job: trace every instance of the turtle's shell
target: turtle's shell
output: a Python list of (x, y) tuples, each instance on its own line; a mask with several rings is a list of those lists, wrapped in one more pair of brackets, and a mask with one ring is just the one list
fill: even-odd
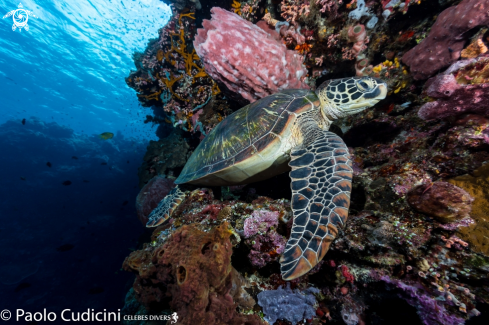
[(222, 121), (206, 136), (193, 153), (176, 181), (177, 184), (190, 183), (200, 185), (210, 185), (218, 186), (240, 184), (244, 184), (261, 179), (253, 176), (274, 166), (273, 170), (267, 171), (266, 178), (271, 177), (270, 173), (278, 174), (275, 165), (288, 161), (280, 151), (283, 147), (281, 138), (289, 137), (291, 126), (296, 119), (297, 115), (313, 109), (317, 109), (320, 105), (319, 99), (313, 91), (302, 90), (286, 90), (259, 100), (240, 109)]

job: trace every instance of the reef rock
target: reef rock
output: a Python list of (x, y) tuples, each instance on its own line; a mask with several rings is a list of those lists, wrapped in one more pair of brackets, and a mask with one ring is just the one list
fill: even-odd
[(197, 53), (204, 63), (207, 72), (213, 79), (222, 83), (231, 91), (240, 95), (246, 100), (252, 102), (285, 89), (306, 89), (310, 88), (303, 81), (307, 73), (297, 52), (289, 50), (272, 36), (259, 27), (235, 14), (214, 6), (211, 10), (212, 19), (203, 21), (204, 28), (198, 30), (198, 34), (193, 42)]
[(157, 207), (159, 202), (172, 190), (175, 185), (173, 180), (159, 175), (152, 178), (141, 190), (136, 199), (136, 207), (138, 218), (145, 226), (147, 222), (149, 214)]
[(152, 178), (157, 175), (162, 175), (164, 176), (175, 168), (182, 167), (184, 166), (187, 160), (190, 147), (181, 135), (182, 131), (175, 129), (173, 133), (166, 138), (156, 141), (150, 141), (143, 159), (144, 161), (138, 170), (139, 180), (139, 187), (141, 188)]
[[(247, 282), (231, 265), (232, 245), (230, 239), (231, 231), (228, 223), (224, 223), (208, 232), (200, 230), (197, 224), (185, 225), (180, 228), (167, 239), (165, 244), (158, 246), (149, 246), (144, 249), (131, 253), (124, 262), (123, 268), (128, 271), (134, 272), (137, 276), (133, 286), (138, 301), (150, 310), (155, 309), (167, 296), (171, 297), (170, 307), (179, 315), (179, 324), (264, 324), (257, 315), (244, 315), (237, 312), (237, 306), (247, 309), (253, 308), (255, 302), (243, 288), (248, 286)], [(154, 236), (158, 235), (162, 228), (156, 228)]]
[(427, 90), (427, 95), (437, 99), (436, 101), (428, 102), (421, 107), (418, 113), (419, 117), (426, 120), (456, 116), (465, 113), (472, 113), (489, 116), (489, 107), (487, 103), (489, 100), (489, 79), (487, 79), (487, 73), (489, 70), (489, 57), (481, 57), (479, 58), (460, 61), (456, 63), (445, 72), (429, 80)]
[(410, 67), (413, 78), (417, 80), (426, 79), (434, 74), (439, 70), (448, 66), (459, 58), (467, 40), (467, 32), (471, 29), (489, 24), (489, 15), (488, 11), (489, 7), (486, 0), (463, 0), (459, 5), (448, 8), (439, 15), (428, 36), (419, 44), (409, 51), (403, 56), (402, 61)]
[(471, 210), (471, 206), (474, 199), (464, 190), (452, 184), (445, 182), (435, 182), (431, 184), (426, 184), (418, 186), (408, 193), (407, 198), (408, 202), (414, 209), (431, 216), (442, 222), (451, 222), (462, 219), (469, 216)]

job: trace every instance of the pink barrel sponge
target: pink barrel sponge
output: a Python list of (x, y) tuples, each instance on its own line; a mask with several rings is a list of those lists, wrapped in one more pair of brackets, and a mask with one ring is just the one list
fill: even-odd
[(434, 74), (439, 70), (448, 66), (452, 63), (459, 59), (462, 50), (467, 40), (469, 30), (479, 26), (489, 25), (489, 4), (487, 0), (463, 0), (462, 2), (445, 10), (439, 15), (428, 36), (418, 45), (409, 51), (403, 56), (402, 61), (410, 67), (410, 71), (414, 79), (419, 80), (426, 79)]
[(215, 80), (224, 84), (230, 91), (240, 94), (242, 98), (252, 102), (285, 89), (310, 89), (304, 81), (307, 72), (298, 53), (287, 48), (264, 30), (235, 14), (218, 7), (211, 8), (212, 19), (203, 21), (203, 28), (198, 30), (198, 34), (194, 41), (195, 50), (204, 63), (207, 73)]

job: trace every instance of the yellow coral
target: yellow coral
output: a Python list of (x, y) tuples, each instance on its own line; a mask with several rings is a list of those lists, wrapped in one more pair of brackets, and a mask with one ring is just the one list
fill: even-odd
[(241, 3), (237, 1), (233, 0), (233, 4), (231, 5), (233, 9), (234, 13), (238, 14), (236, 15), (241, 15)]
[(464, 49), (461, 53), (461, 57), (464, 58), (474, 58), (488, 51), (488, 49), (482, 40), (479, 38)]
[(389, 67), (393, 65), (393, 62), (388, 60), (387, 59), (384, 63), (383, 61), (383, 65), (386, 67)]
[[(178, 32), (170, 32), (170, 42), (171, 48), (167, 51), (163, 55), (166, 60), (174, 65), (178, 64), (173, 58), (172, 54), (177, 53), (184, 59), (185, 65), (185, 70), (186, 74), (192, 77), (192, 84), (194, 84), (197, 78), (208, 77), (204, 67), (200, 67), (195, 61), (201, 60), (196, 53), (194, 48), (191, 53), (188, 53), (186, 48), (185, 33), (184, 28), (180, 28)], [(188, 103), (190, 99), (180, 97), (180, 96), (173, 91), (173, 84), (183, 78), (183, 75), (176, 78), (170, 72), (170, 79), (157, 75), (157, 76), (166, 86), (175, 97)], [(182, 18), (186, 17), (190, 19), (195, 19), (194, 13), (190, 12), (191, 13), (180, 14), (179, 21), (179, 26), (183, 26)], [(220, 92), (216, 84), (216, 90), (214, 87), (215, 83), (213, 80), (213, 95)], [(179, 38), (180, 42), (177, 42), (173, 40), (174, 35)], [(194, 69), (198, 70), (196, 74), (192, 75), (192, 70)], [(160, 53), (157, 53), (157, 58)]]
[(382, 65), (380, 64), (376, 66), (371, 70), (375, 73), (379, 73), (382, 69)]

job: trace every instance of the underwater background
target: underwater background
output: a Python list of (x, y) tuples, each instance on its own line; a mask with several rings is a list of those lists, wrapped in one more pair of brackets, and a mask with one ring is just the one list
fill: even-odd
[[(0, 1), (0, 165), (0, 317), (19, 308), (31, 313), (53, 312), (61, 324), (60, 312), (116, 312), (122, 324), (407, 324), (489, 324), (489, 74), (489, 0), (154, 0)], [(297, 148), (289, 148), (283, 157), (292, 157), (291, 168), (268, 170), (252, 181), (221, 172), (229, 165), (272, 157), (277, 149), (270, 149), (276, 138), (295, 141)], [(38, 324), (46, 321), (41, 318), (21, 317), (20, 323)], [(315, 114), (312, 120), (300, 119), (303, 114)], [(98, 323), (91, 317), (85, 323)]]

